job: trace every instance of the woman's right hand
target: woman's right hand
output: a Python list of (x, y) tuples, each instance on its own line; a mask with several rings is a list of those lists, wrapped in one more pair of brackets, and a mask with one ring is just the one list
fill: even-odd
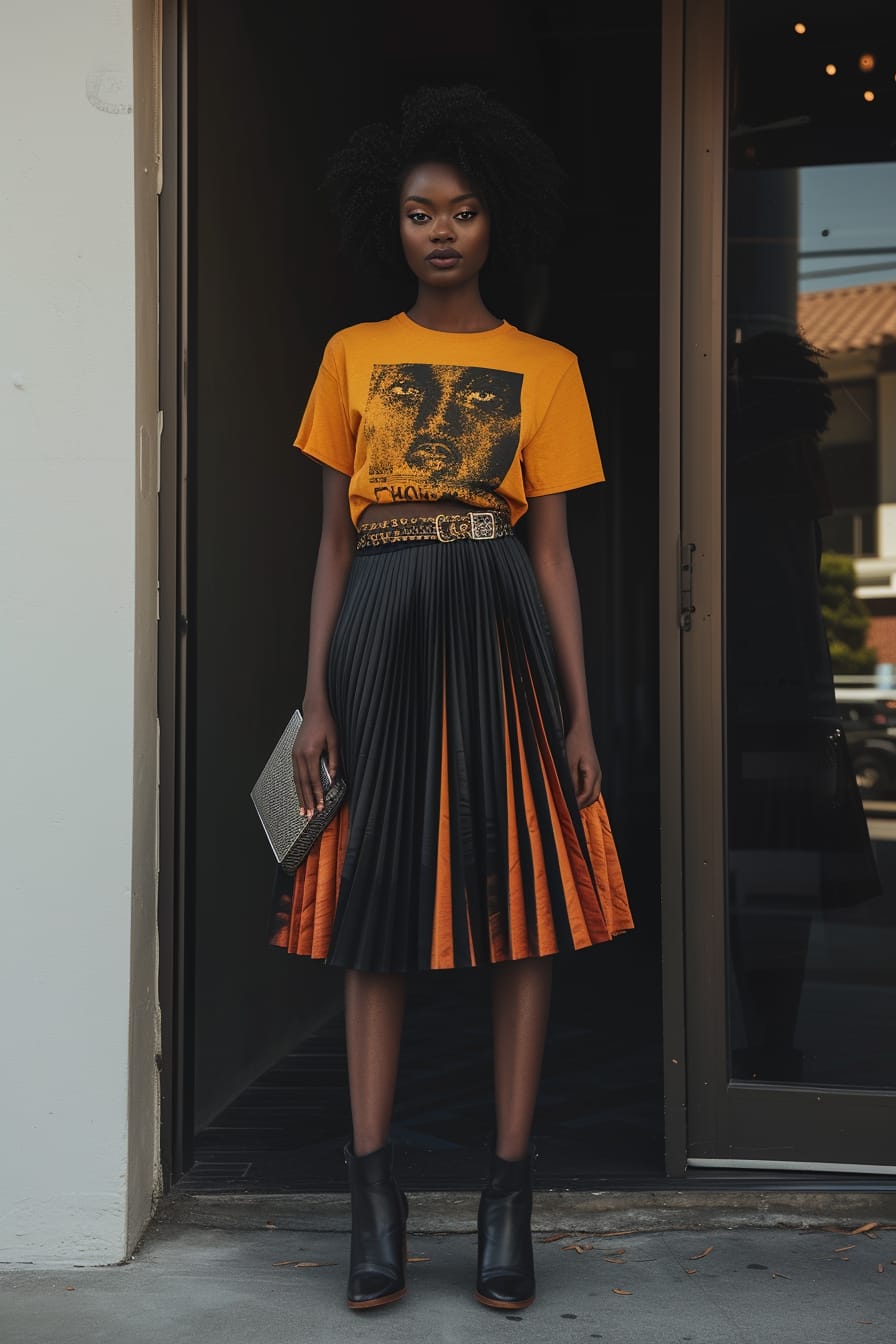
[(309, 706), (303, 714), (303, 720), (292, 749), (293, 776), (299, 801), (301, 815), (311, 815), (323, 807), (323, 787), (320, 771), (320, 758), (324, 755), (330, 775), (337, 775), (339, 768), (339, 747), (335, 721), (328, 705), (322, 706)]

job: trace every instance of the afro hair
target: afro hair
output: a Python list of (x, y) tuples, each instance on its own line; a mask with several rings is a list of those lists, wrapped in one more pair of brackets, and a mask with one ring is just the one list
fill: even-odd
[(472, 84), (447, 87), (423, 87), (403, 99), (400, 125), (372, 124), (358, 129), (330, 162), (324, 185), (337, 218), (343, 247), (393, 273), (405, 270), (398, 228), (398, 191), (408, 172), (419, 163), (431, 161), (451, 164), (467, 178), (484, 201), (491, 219), (490, 267), (517, 272), (546, 259), (561, 230), (563, 171), (548, 146), (521, 118), (486, 91)]

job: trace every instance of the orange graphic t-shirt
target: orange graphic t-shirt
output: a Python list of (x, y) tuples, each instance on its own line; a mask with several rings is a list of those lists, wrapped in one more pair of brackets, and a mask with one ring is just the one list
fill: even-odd
[(583, 381), (575, 354), (556, 343), (525, 333), (507, 322), (489, 332), (453, 333), (423, 328), (402, 312), (387, 320), (353, 326), (336, 333), (328, 343), (295, 442), (304, 453), (348, 475), (351, 517), (356, 526), (368, 504), (456, 500), (474, 509), (493, 510), (515, 523), (526, 510), (528, 498), (571, 490), (605, 479)]

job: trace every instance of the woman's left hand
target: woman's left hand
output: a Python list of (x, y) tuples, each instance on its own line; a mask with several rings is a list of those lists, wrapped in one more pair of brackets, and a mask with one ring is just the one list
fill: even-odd
[(595, 802), (600, 794), (602, 775), (602, 771), (591, 732), (572, 728), (566, 736), (566, 748), (568, 761), (576, 794), (577, 804), (580, 810)]

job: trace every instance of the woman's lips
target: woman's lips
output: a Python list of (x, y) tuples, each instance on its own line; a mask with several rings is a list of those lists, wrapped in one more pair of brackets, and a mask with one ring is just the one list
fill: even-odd
[(453, 249), (436, 249), (426, 256), (426, 260), (435, 267), (439, 269), (449, 269), (457, 265), (461, 259), (461, 255)]

